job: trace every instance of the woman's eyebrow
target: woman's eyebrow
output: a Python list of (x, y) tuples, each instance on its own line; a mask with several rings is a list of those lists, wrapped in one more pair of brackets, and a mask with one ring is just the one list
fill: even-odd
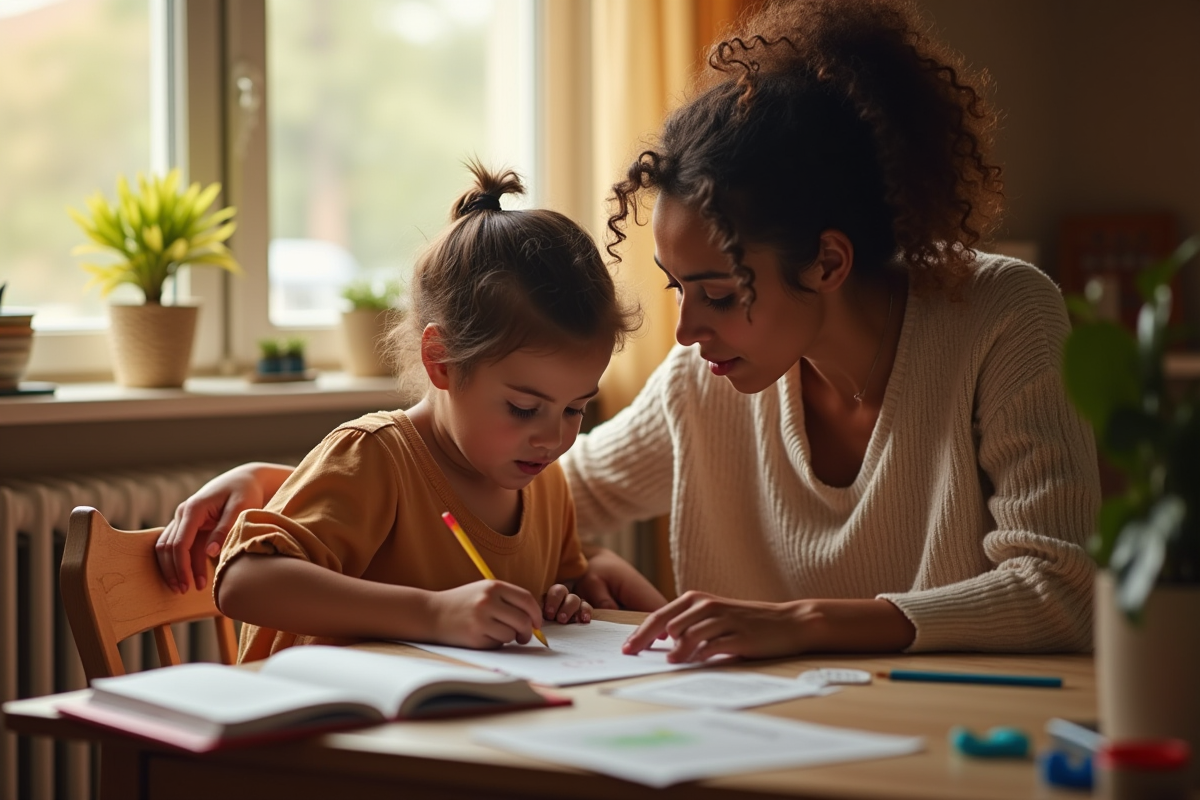
[[(683, 282), (694, 282), (717, 279), (729, 279), (733, 277), (730, 272), (712, 271), (707, 271), (684, 276), (678, 278)], [(656, 265), (671, 278), (671, 274), (666, 270), (656, 255), (653, 257)]]
[[(521, 386), (517, 385), (505, 384), (508, 389), (524, 394), (530, 395), (546, 401), (552, 403), (556, 402), (555, 399), (544, 393), (531, 387)], [(599, 388), (598, 386), (589, 392), (577, 398), (572, 402), (589, 399), (594, 397), (598, 394)]]

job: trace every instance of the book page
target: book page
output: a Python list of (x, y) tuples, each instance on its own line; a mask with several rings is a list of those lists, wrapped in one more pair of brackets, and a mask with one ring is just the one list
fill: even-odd
[[(473, 668), (444, 663), (429, 659), (377, 653), (340, 647), (316, 645), (287, 648), (273, 655), (264, 662), (259, 674), (304, 681), (338, 690), (342, 696), (359, 698), (371, 703), (390, 719), (397, 716), (406, 698), (424, 686), (437, 683), (452, 682), (478, 685), (482, 693), (502, 698), (524, 687), (523, 682), (507, 692), (497, 687), (514, 684), (511, 677)], [(538, 698), (532, 692), (518, 692), (518, 699), (529, 702)]]
[[(549, 650), (534, 639), (527, 645), (509, 644), (495, 650), (478, 650), (413, 642), (406, 643), (425, 650), (550, 686), (564, 686), (687, 669), (701, 665), (667, 663), (666, 655), (672, 645), (670, 640), (656, 642), (651, 649), (633, 656), (623, 654), (620, 647), (637, 626), (604, 621), (593, 621), (586, 624), (561, 624), (546, 622), (542, 629), (550, 644)], [(708, 664), (718, 663), (713, 659)]]
[(223, 729), (264, 718), (270, 718), (298, 709), (343, 701), (347, 698), (343, 691), (283, 677), (273, 678), (223, 665), (192, 663), (111, 678), (100, 678), (93, 681), (93, 702), (185, 726), (195, 731), (218, 736)]
[(664, 787), (683, 781), (735, 773), (907, 755), (924, 749), (923, 739), (831, 727), (751, 713), (722, 711), (677, 711), (665, 713), (552, 724), (474, 728), (471, 738), (482, 744), (544, 760), (592, 770), (656, 787)]

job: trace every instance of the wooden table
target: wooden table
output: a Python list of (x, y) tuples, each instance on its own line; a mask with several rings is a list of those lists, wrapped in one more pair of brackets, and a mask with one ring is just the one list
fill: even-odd
[[(653, 676), (557, 690), (574, 697), (574, 707), (531, 710), (483, 718), (395, 723), (352, 732), (328, 734), (305, 741), (194, 756), (108, 734), (58, 716), (52, 705), (63, 695), (17, 701), (6, 706), (6, 725), (17, 733), (99, 741), (103, 798), (163, 798), (217, 800), (345, 797), (420, 800), (427, 798), (660, 798), (871, 798), (937, 800), (1079, 797), (1078, 793), (1053, 791), (1039, 783), (1033, 761), (969, 760), (951, 752), (946, 732), (957, 723), (981, 731), (996, 725), (1017, 725), (1030, 733), (1039, 749), (1047, 743), (1043, 725), (1051, 717), (1085, 720), (1096, 718), (1094, 671), (1091, 656), (1008, 656), (949, 654), (921, 656), (816, 656), (740, 664), (721, 669), (750, 669), (791, 677), (810, 667), (847, 666), (873, 671), (898, 668), (1053, 675), (1064, 678), (1062, 689), (1045, 689), (879, 681), (869, 686), (853, 686), (826, 697), (804, 698), (758, 708), (753, 712), (879, 732), (927, 737), (926, 751), (912, 756), (724, 777), (658, 790), (483, 747), (469, 742), (468, 729), (485, 723), (554, 722), (660, 711), (663, 707), (615, 699), (601, 692), (603, 687), (663, 677)], [(618, 612), (597, 612), (596, 618), (631, 622), (643, 616)], [(375, 643), (360, 646), (384, 652), (413, 651), (402, 645)]]

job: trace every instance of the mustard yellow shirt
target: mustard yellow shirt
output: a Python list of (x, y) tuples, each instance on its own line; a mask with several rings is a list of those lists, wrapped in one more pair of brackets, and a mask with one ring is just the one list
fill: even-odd
[[(481, 575), (440, 518), (448, 509), (458, 520), (498, 579), (521, 586), (540, 599), (553, 584), (580, 577), (588, 568), (578, 539), (573, 502), (560, 466), (552, 464), (522, 490), (520, 529), (513, 535), (499, 534), (473, 515), (458, 498), (408, 417), (401, 411), (372, 413), (339, 426), (308, 454), (264, 510), (243, 511), (227, 539), (215, 575), (213, 590), (216, 597), (226, 566), (244, 552), (300, 558), (350, 576), (439, 592), (481, 579)], [(317, 642), (319, 638), (244, 624), (240, 636), (239, 661), (257, 660), (292, 645)]]

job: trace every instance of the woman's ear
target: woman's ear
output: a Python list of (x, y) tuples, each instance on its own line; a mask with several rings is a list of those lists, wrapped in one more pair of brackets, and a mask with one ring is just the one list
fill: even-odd
[(818, 255), (815, 268), (807, 271), (810, 276), (809, 288), (819, 292), (831, 292), (839, 288), (849, 276), (853, 266), (854, 256), (854, 247), (847, 235), (837, 229), (830, 229), (820, 233)]
[(430, 380), (437, 389), (445, 390), (449, 389), (450, 380), (446, 363), (446, 350), (437, 325), (431, 323), (426, 326), (422, 333), (420, 351), (422, 364)]

